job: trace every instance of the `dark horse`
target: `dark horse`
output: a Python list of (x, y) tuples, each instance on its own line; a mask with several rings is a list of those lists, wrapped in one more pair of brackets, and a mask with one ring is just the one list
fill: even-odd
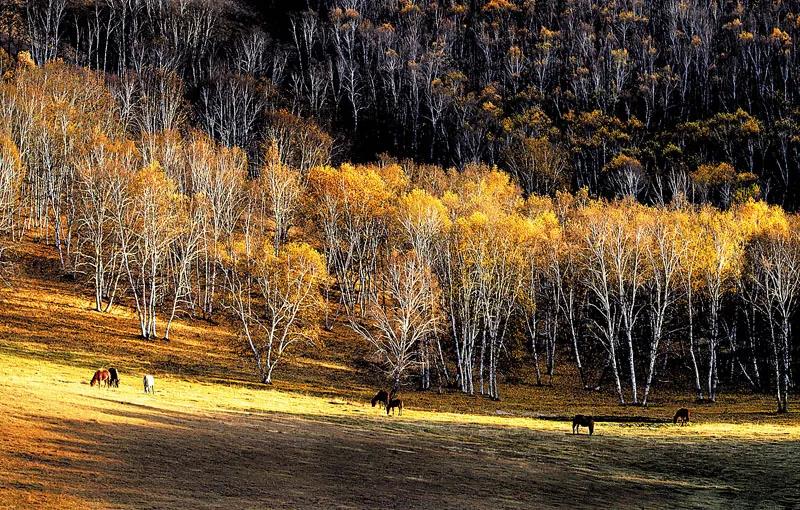
[(109, 384), (110, 375), (109, 371), (105, 369), (101, 369), (96, 371), (92, 379), (91, 378), (90, 386), (94, 386), (95, 384), (99, 385), (103, 385), (107, 387)]
[(393, 399), (388, 402), (386, 407), (387, 415), (388, 415), (391, 409), (392, 415), (394, 415), (394, 410), (396, 407), (399, 411), (399, 415), (402, 415), (403, 407), (403, 401), (400, 399)]
[(574, 416), (572, 423), (573, 434), (578, 434), (580, 426), (588, 427), (590, 437), (593, 433), (594, 427), (594, 420), (592, 416), (579, 415)]
[(383, 390), (379, 390), (376, 394), (371, 400), (372, 407), (375, 407), (376, 403), (382, 403), (381, 407), (386, 407), (389, 400), (389, 396), (387, 392)]
[(690, 413), (687, 408), (679, 408), (676, 412), (673, 418), (673, 423), (676, 424), (680, 421), (682, 426), (689, 422), (689, 417)]
[(109, 375), (110, 373), (109, 385), (118, 389), (120, 381), (119, 376), (117, 370), (113, 367), (112, 367), (108, 369)]

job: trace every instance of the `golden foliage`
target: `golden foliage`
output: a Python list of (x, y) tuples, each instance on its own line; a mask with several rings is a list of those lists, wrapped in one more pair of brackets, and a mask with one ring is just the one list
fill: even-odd
[(700, 184), (712, 186), (731, 183), (735, 181), (736, 177), (736, 171), (732, 165), (723, 162), (718, 164), (706, 164), (700, 165), (692, 175), (693, 180)]

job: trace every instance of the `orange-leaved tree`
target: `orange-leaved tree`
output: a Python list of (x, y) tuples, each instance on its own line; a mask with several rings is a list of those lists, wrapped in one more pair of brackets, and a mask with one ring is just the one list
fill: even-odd
[(293, 345), (300, 342), (316, 343), (326, 303), (320, 290), (327, 280), (327, 272), (324, 257), (306, 243), (287, 243), (276, 256), (269, 241), (263, 238), (250, 253), (245, 243), (239, 243), (228, 255), (226, 272), (230, 307), (240, 325), (242, 337), (253, 359), (258, 376), (263, 383), (270, 384), (274, 370)]
[(397, 197), (409, 183), (402, 170), (396, 165), (381, 166), (356, 166), (345, 164), (339, 168), (327, 167), (314, 167), (309, 174), (310, 197), (316, 205), (313, 210), (330, 269), (335, 274), (341, 295), (341, 300), (348, 314), (352, 314), (357, 306), (360, 314), (364, 314), (367, 303), (375, 300), (377, 296), (374, 283), (380, 247), (386, 242)]
[(106, 312), (110, 310), (115, 300), (118, 283), (123, 273), (123, 253), (121, 241), (128, 233), (121, 233), (115, 219), (119, 207), (124, 208), (128, 197), (129, 184), (141, 163), (139, 153), (133, 143), (127, 140), (112, 140), (102, 133), (96, 133), (90, 149), (76, 165), (77, 197), (76, 260), (74, 265), (77, 272), (90, 277), (95, 299), (95, 310)]
[(182, 213), (186, 210), (180, 204), (187, 198), (178, 193), (174, 182), (166, 176), (157, 161), (152, 161), (133, 175), (128, 184), (125, 195), (119, 198), (124, 202), (116, 204), (119, 210), (116, 216), (123, 266), (128, 279), (139, 322), (141, 336), (146, 339), (157, 338), (157, 316), (158, 306), (162, 301), (165, 282), (164, 273), (172, 243), (186, 227), (187, 219)]

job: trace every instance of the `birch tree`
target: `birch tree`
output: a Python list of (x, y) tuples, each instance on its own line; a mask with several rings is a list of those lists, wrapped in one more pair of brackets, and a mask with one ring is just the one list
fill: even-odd
[[(499, 218), (496, 222), (480, 224), (484, 221), (480, 216), (470, 217), (474, 227), (487, 229), (482, 232), (486, 242), (481, 258), (476, 258), (476, 267), (481, 283), (480, 300), (484, 333), (487, 337), (488, 375), (486, 394), (496, 400), (501, 399), (497, 382), (499, 358), (504, 349), (507, 331), (523, 287), (523, 275), (528, 266), (528, 254), (532, 244), (536, 242), (537, 230), (557, 230), (557, 222), (553, 225), (555, 218), (552, 214), (543, 216), (534, 220), (514, 214)], [(483, 380), (483, 364), (484, 348), (482, 344), (481, 361), (481, 392), (484, 393)]]
[(306, 243), (290, 243), (284, 246), (278, 255), (274, 255), (270, 242), (265, 239), (252, 245), (254, 249), (250, 253), (242, 245), (233, 249), (227, 270), (227, 282), (231, 309), (241, 327), (241, 336), (252, 358), (258, 375), (262, 383), (271, 384), (274, 370), (296, 343), (314, 343), (318, 341), (319, 329), (325, 303), (321, 291), (327, 277), (324, 258)]
[(437, 334), (437, 299), (430, 275), (430, 271), (414, 252), (393, 257), (380, 279), (379, 290), (382, 303), (372, 303), (368, 306), (364, 321), (352, 316), (349, 322), (351, 328), (372, 345), (384, 363), (393, 389), (399, 388), (410, 370), (423, 363), (420, 347), (429, 337)]
[(683, 240), (685, 233), (680, 230), (679, 223), (675, 222), (672, 213), (661, 210), (656, 210), (647, 225), (646, 262), (648, 266), (648, 276), (647, 281), (650, 323), (649, 362), (641, 405), (646, 406), (651, 389), (660, 345), (664, 335), (667, 321), (676, 303), (678, 296), (678, 274), (681, 262), (685, 257), (686, 244)]
[(59, 48), (61, 24), (65, 13), (66, 0), (27, 0), (26, 5), (26, 11), (28, 26), (28, 31), (31, 41), (31, 54), (39, 65), (56, 58)]
[(123, 266), (128, 279), (130, 291), (138, 318), (141, 337), (145, 339), (157, 339), (157, 313), (162, 300), (165, 281), (163, 273), (171, 244), (184, 226), (185, 219), (179, 216), (179, 202), (184, 198), (178, 195), (174, 182), (168, 179), (157, 162), (151, 162), (132, 177), (125, 205), (119, 204), (121, 211), (117, 216), (117, 228), (122, 231), (119, 235), (121, 245)]
[(688, 348), (693, 377), (696, 400), (701, 402), (704, 398), (701, 380), (700, 367), (697, 357), (695, 318), (696, 318), (695, 309), (697, 291), (702, 291), (701, 264), (702, 257), (700, 247), (703, 240), (699, 224), (691, 211), (679, 210), (676, 214), (676, 220), (681, 223), (684, 234), (683, 240), (686, 244), (686, 249), (680, 266), (681, 272), (679, 276), (685, 291), (686, 300)]
[[(750, 246), (752, 264), (758, 265), (760, 276), (753, 281), (762, 288), (765, 301), (763, 306), (769, 317), (774, 313), (779, 334), (770, 336), (772, 350), (777, 406), (778, 413), (788, 413), (789, 392), (791, 387), (791, 320), (795, 313), (800, 292), (800, 238), (797, 222), (795, 221), (780, 230), (776, 229), (766, 232), (755, 240)], [(774, 326), (771, 322), (769, 326), (772, 330)]]
[(625, 398), (623, 393), (618, 362), (618, 336), (621, 320), (621, 312), (616, 301), (613, 269), (608, 259), (609, 245), (612, 241), (608, 231), (608, 227), (597, 208), (585, 212), (580, 225), (576, 225), (585, 243), (583, 266), (584, 281), (590, 297), (588, 304), (592, 311), (591, 320), (599, 333), (598, 338), (607, 352), (617, 395), (620, 403), (625, 404)]
[(211, 317), (215, 311), (218, 281), (218, 271), (223, 247), (231, 243), (246, 206), (245, 182), (247, 175), (247, 159), (240, 149), (221, 146), (206, 136), (196, 132), (186, 148), (186, 160), (191, 181), (192, 191), (200, 202), (201, 219), (203, 226), (198, 271), (200, 272), (199, 295), (198, 300), (204, 316)]
[(296, 170), (281, 162), (279, 155), (277, 144), (272, 143), (267, 151), (266, 161), (260, 172), (256, 182), (261, 192), (266, 194), (265, 200), (270, 212), (269, 216), (274, 224), (273, 247), (275, 254), (279, 252), (282, 245), (287, 242), (290, 228), (293, 224), (300, 205), (300, 198), (306, 189), (300, 171)]
[(705, 296), (709, 306), (708, 367), (706, 381), (706, 387), (709, 400), (715, 403), (719, 378), (720, 311), (725, 297), (736, 283), (741, 266), (741, 247), (742, 237), (730, 212), (720, 212), (704, 208), (699, 217), (702, 227), (703, 242), (701, 246), (701, 274), (704, 281)]
[[(422, 190), (416, 189), (400, 197), (397, 218), (403, 239), (412, 249), (419, 261), (423, 276), (427, 281), (424, 285), (434, 288), (434, 271), (440, 250), (444, 247), (443, 239), (452, 225), (447, 209), (439, 199)], [(432, 332), (420, 342), (419, 349), (422, 383), (423, 389), (428, 389), (430, 385), (431, 365), (435, 364), (440, 377), (449, 382), (449, 375), (439, 334)], [(431, 355), (436, 357), (431, 363)]]
[(123, 273), (122, 260), (123, 256), (118, 228), (115, 224), (115, 209), (124, 206), (119, 199), (126, 200), (127, 186), (140, 163), (139, 155), (133, 143), (125, 140), (115, 141), (101, 135), (95, 139), (91, 150), (77, 167), (78, 191), (77, 261), (76, 268), (79, 272), (90, 274), (95, 302), (95, 311), (108, 313), (113, 305), (119, 280)]
[(328, 266), (335, 273), (341, 296), (341, 301), (349, 315), (356, 306), (363, 315), (367, 303), (376, 298), (373, 278), (377, 268), (379, 249), (386, 240), (392, 211), (393, 199), (407, 186), (407, 179), (398, 165), (377, 168), (373, 166), (358, 167), (344, 163), (339, 169), (328, 167), (315, 167), (309, 175), (309, 186), (313, 199), (317, 205), (314, 212), (325, 248)]
[(0, 236), (7, 236), (13, 239), (18, 239), (22, 236), (23, 230), (19, 218), (21, 211), (21, 196), (24, 172), (19, 152), (16, 145), (10, 136), (0, 131)]
[(11, 242), (22, 237), (23, 231), (19, 219), (21, 202), (20, 198), (24, 173), (19, 153), (12, 139), (0, 130), (0, 282), (7, 283), (7, 274), (10, 268), (10, 263), (3, 257)]

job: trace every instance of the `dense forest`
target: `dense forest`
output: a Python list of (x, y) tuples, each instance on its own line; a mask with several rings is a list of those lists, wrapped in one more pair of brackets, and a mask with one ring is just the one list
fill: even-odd
[[(632, 196), (648, 203), (665, 203), (679, 190), (696, 202), (710, 201), (724, 207), (740, 192), (795, 209), (800, 133), (796, 42), (800, 26), (796, 2), (690, 0), (566, 1), (499, 0), (441, 1), (356, 0), (289, 2), (211, 2), (191, 0), (109, 0), (99, 1), (31, 0), (24, 3), (4, 2), (0, 40), (11, 54), (29, 47), (37, 64), (57, 56), (69, 62), (118, 76), (128, 94), (176, 94), (187, 101), (187, 115), (224, 144), (240, 146), (255, 156), (276, 123), (282, 125), (288, 118), (311, 120), (336, 139), (334, 155), (339, 161), (374, 161), (380, 154), (461, 168), (470, 163), (492, 163), (515, 174), (526, 193), (587, 188), (593, 196)], [(171, 128), (169, 116), (153, 127)]]
[(623, 403), (646, 404), (662, 376), (682, 383), (700, 399), (713, 401), (724, 387), (774, 393), (779, 411), (786, 411), (795, 380), (798, 341), (793, 329), (800, 288), (800, 233), (796, 216), (800, 134), (795, 41), (800, 23), (795, 2), (639, 1), (516, 1), (426, 2), (346, 0), (294, 6), (189, 0), (32, 0), (0, 5), (0, 257), (7, 271), (17, 242), (26, 237), (55, 246), (63, 272), (87, 287), (100, 314), (121, 302), (135, 308), (143, 339), (167, 338), (176, 315), (233, 323), (261, 381), (269, 383), (281, 359), (299, 342), (316, 345), (320, 329), (343, 323), (374, 347), (374, 359), (394, 386), (448, 388), (500, 398), (498, 382), (531, 365), (538, 384), (550, 382), (560, 365), (571, 364), (585, 389), (608, 389)]

